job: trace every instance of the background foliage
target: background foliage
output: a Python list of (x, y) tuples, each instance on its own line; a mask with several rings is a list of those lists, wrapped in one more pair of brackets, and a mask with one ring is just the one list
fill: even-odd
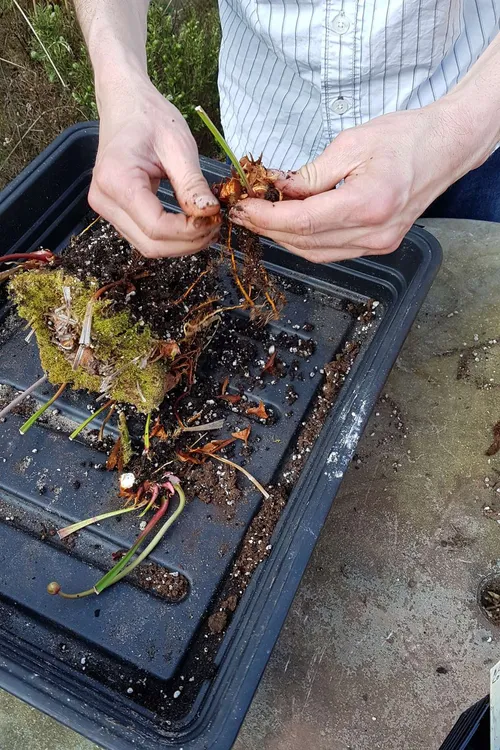
[[(67, 87), (63, 87), (46, 55), (16, 6), (11, 0), (0, 0), (0, 187), (11, 179), (65, 127), (80, 120), (97, 118), (92, 69), (72, 5), (66, 0), (51, 2), (44, 0), (18, 0), (41, 38)], [(148, 35), (147, 50), (148, 70), (154, 84), (185, 116), (197, 140), (200, 152), (212, 156), (218, 156), (212, 139), (193, 110), (199, 103), (218, 121), (217, 69), (220, 32), (216, 0), (152, 0), (148, 17)]]

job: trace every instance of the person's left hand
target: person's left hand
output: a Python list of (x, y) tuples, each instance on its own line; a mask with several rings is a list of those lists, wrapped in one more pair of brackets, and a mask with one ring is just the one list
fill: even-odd
[[(316, 160), (304, 166), (298, 172), (281, 175), (276, 185), (288, 200), (275, 203), (257, 199), (244, 199), (232, 209), (230, 215), (233, 222), (272, 239), (289, 250), (314, 262), (330, 262), (365, 255), (390, 253), (398, 247), (407, 231), (433, 200), (452, 183), (485, 159), (484, 154), (478, 156), (474, 144), (474, 134), (465, 113), (456, 108), (448, 107), (445, 99), (424, 108), (384, 115), (365, 124), (342, 132)], [(334, 188), (344, 178), (344, 184)]]

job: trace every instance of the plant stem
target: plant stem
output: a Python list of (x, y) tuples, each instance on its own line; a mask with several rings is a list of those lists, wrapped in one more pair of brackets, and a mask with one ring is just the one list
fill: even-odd
[(17, 396), (5, 407), (0, 412), (0, 419), (4, 418), (11, 411), (37, 388), (47, 381), (47, 376), (45, 375), (38, 380)]
[(61, 597), (67, 599), (76, 599), (83, 598), (87, 596), (92, 595), (96, 593), (96, 592), (93, 588), (88, 590), (74, 594), (68, 594), (61, 591), (58, 592)]
[(69, 594), (59, 591), (58, 594), (64, 598), (79, 598), (94, 594), (99, 594), (117, 580), (117, 576), (123, 569), (135, 553), (146, 535), (166, 511), (169, 502), (165, 501), (160, 509), (151, 520), (134, 544), (122, 559), (98, 581), (93, 588), (76, 594)]
[(154, 505), (158, 497), (159, 491), (160, 488), (158, 484), (154, 484), (151, 496), (151, 498), (144, 509), (141, 513), (139, 517), (142, 518)]
[(151, 412), (149, 412), (146, 417), (146, 420), (144, 434), (144, 452), (145, 454), (149, 453), (150, 447), (150, 430), (151, 416)]
[(116, 407), (116, 403), (114, 402), (113, 401), (110, 408), (108, 413), (103, 420), (99, 431), (98, 440), (101, 441), (104, 439), (104, 430), (107, 423), (110, 419), (112, 416), (114, 412)]
[(223, 136), (209, 116), (201, 106), (196, 106), (195, 110), (198, 114), (203, 122), (210, 131), (229, 159), (239, 176), (242, 183), (246, 189), (249, 195), (253, 194), (245, 174), (238, 160)]
[(180, 485), (176, 484), (174, 486), (179, 496), (179, 504), (177, 508), (170, 518), (168, 519), (149, 544), (133, 562), (125, 568), (113, 579), (112, 583), (115, 583), (127, 575), (151, 553), (162, 539), (166, 532), (179, 516), (184, 509), (186, 500), (185, 495)]
[[(170, 518), (166, 521), (151, 541), (137, 557), (133, 562), (127, 565), (128, 561), (132, 558), (142, 541), (167, 511), (169, 504), (168, 499), (164, 499), (160, 508), (155, 514), (127, 554), (102, 578), (97, 582), (93, 588), (76, 594), (67, 594), (61, 591), (59, 584), (54, 583), (49, 585), (49, 593), (58, 594), (65, 599), (76, 599), (99, 593), (126, 576), (137, 566), (154, 550), (165, 534), (182, 512), (185, 506), (186, 500), (184, 492), (177, 482), (172, 485), (179, 497), (179, 503), (177, 508)], [(55, 587), (54, 591), (50, 591), (50, 587)]]
[(111, 517), (137, 510), (135, 506), (124, 508), (112, 511), (80, 521), (59, 530), (57, 532), (59, 538), (63, 539), (72, 534), (88, 526)]
[(122, 571), (133, 556), (145, 538), (167, 511), (169, 503), (167, 499), (163, 499), (160, 509), (155, 514), (144, 529), (139, 535), (135, 543), (122, 559), (95, 584), (94, 588), (96, 593), (99, 594), (106, 588), (114, 583), (118, 574)]
[(24, 435), (30, 428), (39, 418), (59, 397), (63, 392), (66, 387), (67, 383), (63, 383), (52, 397), (25, 422), (20, 429), (20, 433)]
[(69, 440), (73, 440), (82, 430), (100, 414), (109, 407), (113, 405), (114, 401), (110, 398), (104, 405), (94, 412), (86, 419), (80, 424), (77, 427), (69, 436)]
[(0, 263), (13, 262), (19, 260), (38, 260), (43, 262), (47, 262), (51, 260), (54, 256), (52, 252), (48, 251), (37, 251), (29, 253), (15, 253), (7, 255), (0, 256)]

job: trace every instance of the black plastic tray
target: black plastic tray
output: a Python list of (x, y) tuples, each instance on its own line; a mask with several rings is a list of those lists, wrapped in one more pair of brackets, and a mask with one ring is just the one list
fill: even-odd
[[(186, 576), (190, 585), (186, 599), (173, 605), (125, 581), (99, 597), (70, 602), (47, 596), (45, 589), (49, 577), (63, 577), (66, 589), (82, 589), (109, 563), (110, 551), (130, 544), (136, 530), (129, 516), (115, 524), (105, 524), (80, 534), (73, 552), (40, 535), (41, 528), (62, 525), (107, 508), (116, 491), (116, 476), (99, 470), (106, 457), (83, 443), (69, 443), (66, 434), (37, 425), (23, 437), (19, 436), (20, 417), (10, 416), (0, 428), (0, 685), (109, 750), (140, 748), (228, 749), (233, 743), (272, 650), (314, 546), (373, 405), (439, 267), (442, 249), (432, 236), (415, 227), (394, 255), (319, 266), (295, 257), (267, 242), (265, 261), (286, 287), (288, 305), (276, 328), (315, 339), (316, 352), (302, 364), (304, 379), (294, 384), (301, 396), (292, 408), (285, 401), (285, 381), (258, 394), (279, 416), (273, 428), (261, 429), (259, 451), (252, 457), (251, 470), (262, 483), (277, 480), (321, 384), (320, 368), (335, 355), (359, 325), (345, 310), (345, 303), (376, 299), (380, 304), (357, 359), (311, 453), (276, 528), (269, 558), (256, 570), (220, 646), (213, 675), (204, 681), (184, 715), (161, 709), (161, 695), (171, 696), (189, 677), (188, 666), (200, 644), (200, 626), (220, 590), (249, 522), (260, 504), (258, 496), (250, 493), (229, 524), (196, 498), (155, 555), (155, 561)], [(88, 208), (86, 198), (97, 147), (98, 126), (91, 122), (68, 129), (0, 194), (0, 222), (3, 253), (29, 251), (41, 246), (59, 249), (83, 227)], [(24, 388), (42, 374), (35, 345), (26, 344), (20, 327), (0, 337), (0, 383)], [(92, 400), (70, 393), (57, 403), (65, 416), (82, 421)], [(202, 167), (209, 181), (220, 181), (228, 172), (226, 165), (202, 158)], [(167, 183), (159, 191), (165, 206), (175, 211), (177, 206)], [(305, 321), (315, 324), (313, 335), (297, 330)], [(87, 477), (76, 489), (75, 478), (81, 479), (83, 461)], [(0, 307), (0, 322), (9, 306)], [(52, 392), (48, 386), (39, 396)]]

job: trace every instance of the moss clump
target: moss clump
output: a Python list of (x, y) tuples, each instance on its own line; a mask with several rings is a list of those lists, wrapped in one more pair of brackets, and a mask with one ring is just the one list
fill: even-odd
[(93, 306), (90, 347), (86, 349), (78, 367), (73, 370), (73, 364), (78, 348), (80, 335), (88, 304), (98, 288), (98, 282), (93, 278), (84, 283), (60, 270), (44, 269), (19, 274), (10, 281), (10, 289), (19, 313), (35, 331), (42, 365), (51, 383), (56, 384), (69, 383), (74, 388), (107, 394), (116, 401), (132, 404), (141, 412), (148, 413), (160, 404), (165, 394), (165, 381), (169, 364), (165, 361), (151, 363), (147, 360), (156, 343), (149, 327), (133, 323), (126, 308), (115, 313), (110, 300), (97, 299)]

